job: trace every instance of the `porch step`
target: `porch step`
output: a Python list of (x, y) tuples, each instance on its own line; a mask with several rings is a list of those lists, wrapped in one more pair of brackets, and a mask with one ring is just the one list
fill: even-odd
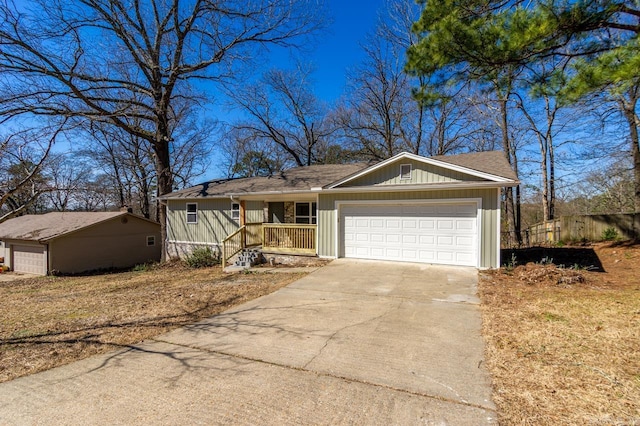
[(245, 248), (238, 254), (234, 262), (234, 266), (245, 268), (249, 268), (258, 264), (263, 263), (264, 259), (262, 252), (258, 249), (247, 249)]

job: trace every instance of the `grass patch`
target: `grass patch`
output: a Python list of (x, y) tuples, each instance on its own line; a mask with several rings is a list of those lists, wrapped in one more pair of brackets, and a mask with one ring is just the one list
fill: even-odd
[(0, 382), (41, 371), (97, 354), (134, 344), (183, 325), (190, 324), (276, 290), (305, 275), (284, 273), (274, 274), (223, 274), (219, 267), (196, 269), (186, 268), (178, 264), (135, 269), (137, 271), (89, 276), (61, 277), (45, 277), (0, 283), (0, 298), (3, 302), (0, 317)]
[[(640, 262), (640, 247), (616, 248), (601, 246), (595, 249), (608, 272), (581, 271), (584, 281), (565, 284), (557, 275), (569, 273), (562, 271), (553, 274), (550, 265), (528, 265), (507, 274), (502, 271), (486, 274), (479, 287), (483, 313), (483, 331), (487, 344), (487, 364), (494, 380), (494, 401), (498, 405), (500, 425), (593, 425), (640, 424), (640, 277), (637, 272)], [(546, 280), (538, 273), (543, 269)]]

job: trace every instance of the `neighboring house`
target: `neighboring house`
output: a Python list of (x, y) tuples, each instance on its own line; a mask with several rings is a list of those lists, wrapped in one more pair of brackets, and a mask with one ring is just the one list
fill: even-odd
[(375, 165), (358, 164), (322, 165), (294, 168), (272, 176), (217, 180), (165, 195), (161, 198), (167, 205), (168, 256), (184, 256), (196, 247), (211, 246), (228, 258), (241, 247), (260, 244), (265, 252), (317, 255), (324, 258), (343, 257), (471, 266), (482, 268), (499, 267), (500, 258), (500, 218), (501, 188), (514, 186), (520, 183), (501, 151), (425, 158), (405, 152)]
[(161, 254), (160, 224), (126, 212), (54, 212), (41, 215), (26, 215), (11, 219), (0, 224), (0, 238), (5, 244), (5, 263), (14, 271), (42, 275), (50, 273), (78, 273), (102, 269), (123, 268), (150, 261), (159, 261)]

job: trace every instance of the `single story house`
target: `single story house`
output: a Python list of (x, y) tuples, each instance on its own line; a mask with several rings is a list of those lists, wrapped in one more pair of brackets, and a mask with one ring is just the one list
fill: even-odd
[(269, 177), (254, 177), (216, 180), (165, 195), (161, 199), (167, 206), (167, 256), (184, 256), (196, 247), (210, 247), (218, 251), (226, 260), (244, 246), (259, 245), (266, 252), (316, 255), (323, 258), (355, 258), (418, 262), (488, 268), (498, 267), (500, 260), (500, 230), (501, 188), (519, 185), (518, 179), (501, 151), (492, 151), (448, 156), (424, 157), (405, 152), (373, 165), (363, 164), (317, 165), (290, 169)]
[(161, 241), (160, 224), (125, 211), (121, 212), (55, 212), (39, 215), (25, 215), (11, 219), (0, 224), (0, 238), (4, 243), (4, 261), (13, 271), (41, 275), (52, 273), (78, 273), (96, 270), (116, 268), (124, 268), (151, 261), (159, 261), (161, 254)]

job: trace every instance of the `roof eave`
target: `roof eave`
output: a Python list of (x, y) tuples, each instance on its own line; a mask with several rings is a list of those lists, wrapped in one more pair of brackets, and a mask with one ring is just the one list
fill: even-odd
[(481, 182), (475, 181), (453, 182), (445, 182), (421, 184), (385, 185), (360, 186), (333, 188), (306, 190), (284, 191), (269, 191), (245, 193), (232, 193), (221, 195), (203, 197), (177, 198), (170, 198), (169, 200), (211, 199), (230, 198), (242, 199), (248, 197), (261, 197), (292, 195), (304, 195), (332, 193), (367, 192), (413, 191), (427, 191), (457, 189), (484, 189), (508, 187), (514, 187), (519, 185), (519, 181), (508, 180), (501, 182)]
[(232, 198), (240, 198), (250, 196), (252, 197), (257, 196), (268, 196), (308, 194), (315, 194), (322, 192), (322, 188), (310, 188), (312, 189), (298, 190), (291, 190), (269, 191), (250, 192), (228, 193), (204, 196), (182, 197), (168, 197), (164, 199), (173, 201), (180, 200), (192, 200), (209, 199)]
[(405, 191), (432, 191), (441, 190), (464, 189), (487, 189), (509, 187), (514, 187), (519, 185), (520, 181), (509, 181), (507, 182), (451, 182), (441, 183), (419, 184), (389, 185), (365, 186), (346, 187), (326, 189), (322, 193), (338, 193), (361, 192), (382, 192)]
[(343, 184), (363, 176), (388, 165), (394, 162), (405, 158), (440, 167), (456, 171), (495, 182), (506, 183), (514, 181), (508, 178), (483, 172), (470, 168), (453, 164), (443, 161), (417, 155), (406, 152), (403, 152), (381, 162), (359, 171), (351, 175), (341, 179), (324, 187), (326, 189), (333, 189)]

